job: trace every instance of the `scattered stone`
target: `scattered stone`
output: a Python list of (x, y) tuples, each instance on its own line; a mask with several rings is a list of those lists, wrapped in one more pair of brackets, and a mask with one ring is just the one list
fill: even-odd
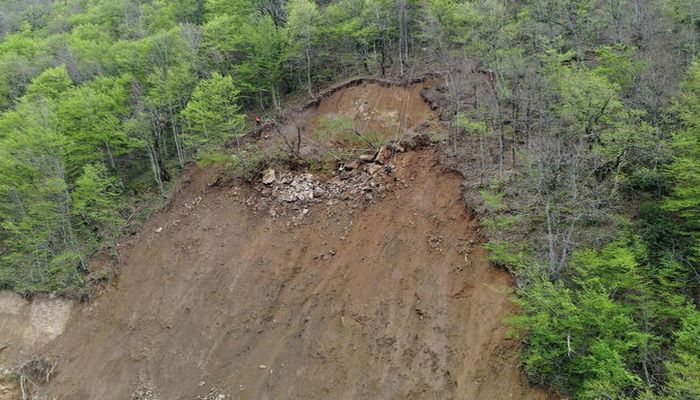
[(267, 367), (267, 366), (262, 364), (258, 366), (260, 367), (258, 368), (262, 369), (266, 369)]
[(222, 400), (233, 399), (233, 397), (224, 390), (219, 388), (211, 388), (206, 394), (197, 396), (196, 400)]
[(367, 172), (371, 175), (375, 175), (384, 168), (381, 165), (377, 164), (370, 164), (368, 167)]
[(154, 228), (155, 233), (161, 233), (163, 231), (163, 227), (159, 227), (155, 229)]
[(280, 197), (280, 198), (282, 201), (290, 203), (295, 201), (296, 199), (296, 197), (294, 193), (287, 193)]
[(316, 198), (323, 198), (325, 194), (325, 192), (323, 189), (319, 188), (315, 188), (313, 192), (313, 197)]
[(440, 246), (442, 242), (442, 236), (439, 234), (430, 234), (428, 238), (428, 247), (430, 251), (437, 251), (441, 252), (442, 250)]
[(352, 160), (344, 165), (344, 169), (349, 171), (358, 169), (360, 166), (360, 161), (356, 160)]
[(268, 169), (264, 174), (262, 180), (263, 184), (268, 185), (272, 184), (276, 179), (276, 174), (274, 170), (272, 169)]
[(375, 162), (382, 164), (383, 164), (387, 163), (390, 159), (392, 155), (392, 153), (388, 146), (382, 146), (379, 150), (375, 158)]
[[(255, 193), (240, 200), (255, 213), (259, 213), (275, 219), (289, 217), (288, 226), (297, 226), (310, 213), (312, 204), (322, 203), (328, 206), (337, 206), (341, 201), (350, 208), (349, 212), (358, 207), (381, 196), (395, 184), (402, 184), (395, 178), (387, 175), (394, 170), (394, 166), (388, 163), (383, 165), (371, 162), (364, 164), (358, 160), (354, 160), (348, 163), (353, 169), (348, 171), (342, 165), (336, 175), (327, 179), (317, 179), (312, 173), (296, 173), (292, 171), (276, 170), (274, 181), (270, 177), (272, 169), (268, 169), (261, 180), (253, 188)], [(379, 174), (383, 169), (387, 174)], [(393, 151), (389, 147), (386, 153)]]

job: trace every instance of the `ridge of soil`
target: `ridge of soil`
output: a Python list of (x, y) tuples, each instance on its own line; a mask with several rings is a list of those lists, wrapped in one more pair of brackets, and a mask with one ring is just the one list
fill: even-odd
[[(311, 99), (306, 101), (301, 104), (291, 108), (280, 117), (278, 121), (267, 121), (255, 128), (252, 132), (252, 136), (257, 138), (262, 132), (270, 131), (277, 124), (287, 124), (292, 115), (301, 115), (310, 110), (316, 110), (323, 104), (325, 100), (331, 97), (338, 92), (357, 86), (364, 86), (365, 88), (369, 86), (385, 88), (406, 89), (417, 88), (419, 83), (430, 82), (438, 76), (432, 73), (426, 73), (418, 76), (399, 80), (366, 76), (350, 78), (346, 80), (330, 86), (320, 91)], [(359, 98), (370, 99), (376, 99), (365, 94)], [(410, 99), (414, 96), (406, 96)]]

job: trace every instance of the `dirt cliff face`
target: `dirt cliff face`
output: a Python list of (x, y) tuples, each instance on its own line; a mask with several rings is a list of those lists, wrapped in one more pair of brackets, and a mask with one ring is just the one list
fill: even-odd
[[(76, 307), (64, 332), (40, 351), (56, 362), (55, 378), (39, 394), (52, 399), (536, 399), (548, 396), (528, 387), (522, 379), (517, 360), (518, 341), (508, 339), (503, 318), (515, 310), (508, 298), (512, 282), (507, 274), (489, 265), (478, 231), (478, 222), (470, 218), (460, 200), (461, 177), (444, 169), (435, 148), (396, 154), (389, 168), (357, 168), (343, 177), (276, 174), (275, 183), (212, 187), (216, 170), (191, 170), (188, 181), (167, 209), (152, 218), (138, 235), (121, 245), (120, 277), (87, 305)], [(381, 87), (363, 91), (358, 87), (336, 93), (309, 116), (316, 119), (319, 112), (342, 112), (345, 104), (365, 104), (363, 96), (376, 96)], [(397, 102), (419, 96), (419, 88), (411, 88), (402, 96), (384, 96)], [(311, 195), (288, 196), (295, 185)]]

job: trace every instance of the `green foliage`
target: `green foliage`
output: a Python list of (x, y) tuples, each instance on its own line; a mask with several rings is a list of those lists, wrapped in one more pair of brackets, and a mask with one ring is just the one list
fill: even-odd
[(108, 163), (116, 171), (116, 163), (115, 159), (139, 146), (138, 142), (127, 135), (123, 122), (128, 112), (127, 106), (128, 96), (125, 87), (128, 81), (128, 77), (120, 78), (99, 78), (85, 85), (74, 88), (61, 97), (57, 107), (57, 126), (60, 133), (68, 139), (67, 145), (66, 160), (71, 176), (77, 175), (78, 169), (87, 163)]
[(485, 122), (483, 121), (474, 120), (462, 113), (457, 114), (457, 125), (462, 129), (469, 135), (482, 138), (489, 135), (489, 130)]
[(70, 199), (65, 178), (65, 168), (62, 159), (64, 141), (56, 131), (49, 111), (44, 103), (36, 104), (28, 102), (21, 104), (16, 111), (4, 115), (0, 121), (5, 130), (4, 136), (0, 141), (0, 229), (2, 248), (0, 255), (0, 287), (12, 289), (21, 293), (50, 292), (70, 293), (81, 285), (82, 279), (78, 270), (82, 263), (81, 257), (70, 222)]
[[(627, 305), (614, 299), (621, 288), (630, 289), (627, 271), (635, 269), (634, 256), (624, 248), (611, 244), (603, 253), (586, 252), (578, 254), (574, 261), (578, 271), (587, 273), (577, 280), (582, 286), (576, 290), (547, 282), (536, 283), (523, 292), (520, 303), (527, 315), (513, 318), (514, 325), (528, 332), (527, 345), (524, 361), (526, 372), (539, 383), (552, 383), (560, 390), (574, 393), (574, 398), (593, 399), (602, 397), (619, 398), (642, 387), (642, 380), (629, 370), (638, 360), (639, 355), (652, 339), (631, 316)], [(618, 261), (608, 262), (607, 253), (616, 253)], [(617, 273), (607, 271), (610, 267), (621, 270)], [(602, 271), (606, 271), (605, 277), (598, 274)]]
[(235, 178), (240, 178), (248, 182), (252, 182), (257, 179), (258, 179), (268, 163), (268, 158), (266, 153), (261, 149), (255, 146), (250, 146), (245, 149), (231, 156), (231, 160), (226, 171), (229, 176)]
[(238, 141), (244, 134), (244, 117), (240, 112), (240, 107), (238, 103), (238, 96), (239, 92), (234, 85), (231, 77), (216, 73), (209, 79), (201, 81), (193, 93), (192, 98), (183, 111), (183, 116), (189, 122), (190, 130), (185, 137), (185, 143), (190, 146), (200, 146), (209, 142), (221, 143), (226, 139), (233, 137)]
[(522, 269), (526, 267), (527, 257), (523, 247), (523, 243), (518, 243), (510, 241), (500, 240), (495, 240), (486, 244), (486, 248), (489, 252), (489, 261), (497, 265), (504, 267), (508, 267), (514, 270)]
[(36, 96), (42, 96), (48, 99), (55, 100), (72, 86), (72, 82), (65, 65), (63, 65), (58, 67), (46, 69), (39, 76), (32, 80), (27, 90), (27, 94), (31, 97)]
[[(81, 175), (76, 181), (74, 189), (71, 193), (72, 202), (72, 213), (76, 216), (78, 228), (85, 232), (83, 236), (89, 239), (93, 235), (91, 231), (95, 230), (100, 236), (94, 239), (107, 241), (111, 246), (115, 238), (119, 233), (118, 229), (123, 222), (117, 210), (120, 193), (115, 179), (108, 174), (107, 168), (100, 164), (89, 164), (84, 167)], [(96, 240), (93, 245), (100, 242)]]
[(483, 190), (479, 192), (479, 193), (487, 209), (490, 213), (494, 213), (499, 212), (504, 210), (506, 206), (504, 199), (505, 193), (501, 191), (495, 190)]
[(596, 49), (596, 65), (593, 72), (605, 77), (611, 82), (626, 90), (630, 88), (635, 78), (639, 75), (642, 67), (640, 61), (635, 58), (635, 49), (621, 44), (613, 46), (604, 45)]
[(683, 91), (673, 108), (680, 120), (681, 129), (675, 133), (673, 139), (674, 155), (673, 162), (668, 166), (667, 177), (675, 183), (672, 194), (664, 203), (665, 208), (678, 214), (685, 219), (686, 233), (693, 239), (692, 250), (692, 256), (697, 263), (700, 259), (700, 63), (695, 63), (689, 70), (688, 75), (683, 85)]
[(673, 358), (667, 362), (666, 366), (669, 377), (665, 390), (669, 397), (675, 399), (695, 399), (700, 397), (700, 312), (692, 306), (684, 308), (685, 314), (682, 320), (681, 328), (675, 332), (675, 341), (673, 349)]
[(317, 130), (317, 134), (320, 139), (338, 139), (343, 138), (347, 139), (349, 135), (358, 136), (354, 133), (356, 128), (353, 120), (349, 117), (337, 114), (324, 114), (319, 119), (319, 129)]
[(231, 160), (231, 156), (227, 154), (223, 153), (219, 151), (207, 151), (201, 154), (200, 154), (197, 160), (197, 164), (200, 168), (204, 168), (216, 165), (224, 164), (228, 164)]

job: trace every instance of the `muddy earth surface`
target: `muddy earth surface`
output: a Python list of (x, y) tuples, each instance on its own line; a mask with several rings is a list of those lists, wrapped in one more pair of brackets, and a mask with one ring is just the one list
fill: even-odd
[[(29, 301), (0, 298), (0, 317), (18, 319), (13, 328), (0, 327), (0, 344), (13, 343), (12, 357), (43, 354), (56, 363), (53, 379), (39, 390), (39, 398), (52, 399), (546, 399), (550, 396), (525, 384), (516, 359), (520, 341), (509, 338), (503, 319), (517, 308), (508, 300), (513, 286), (509, 274), (489, 265), (477, 222), (468, 214), (461, 199), (461, 177), (441, 166), (437, 148), (393, 152), (380, 164), (366, 160), (340, 172), (268, 171), (266, 183), (215, 185), (219, 170), (193, 168), (167, 208), (150, 218), (140, 233), (121, 242), (118, 279), (102, 287), (89, 303), (53, 307), (53, 325), (24, 332), (18, 316), (42, 315)], [(434, 114), (420, 98), (420, 84), (409, 88), (388, 88), (375, 85), (356, 86), (333, 94), (305, 117), (311, 127), (322, 113), (340, 113), (362, 121), (373, 129), (387, 129), (402, 125), (408, 129), (436, 124)]]

